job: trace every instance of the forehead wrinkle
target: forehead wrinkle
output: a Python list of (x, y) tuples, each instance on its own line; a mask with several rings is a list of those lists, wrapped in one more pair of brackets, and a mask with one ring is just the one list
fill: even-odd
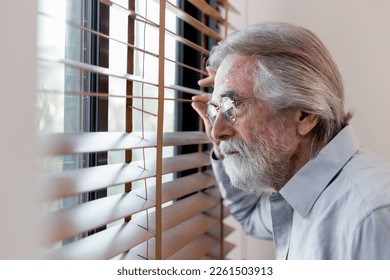
[(223, 60), (217, 72), (216, 79), (216, 84), (219, 88), (219, 92), (225, 93), (229, 91), (236, 93), (236, 96), (244, 96), (253, 93), (254, 85), (253, 79), (254, 69), (256, 65), (250, 57), (238, 55), (230, 55)]

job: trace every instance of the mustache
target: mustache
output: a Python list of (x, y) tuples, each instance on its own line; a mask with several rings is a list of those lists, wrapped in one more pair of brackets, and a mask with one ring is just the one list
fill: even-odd
[(244, 141), (242, 138), (237, 137), (222, 141), (221, 140), (219, 148), (223, 156), (226, 156), (234, 154), (235, 156), (239, 156), (241, 161), (243, 160), (247, 163), (258, 168), (263, 168), (263, 166), (272, 166), (271, 162), (276, 162), (278, 158), (277, 151), (276, 149), (272, 148), (272, 146), (263, 139), (259, 137), (252, 137), (249, 142)]
[(233, 153), (238, 153), (245, 156), (249, 156), (250, 155), (250, 151), (248, 143), (239, 138), (232, 138), (232, 139), (221, 141), (219, 148), (220, 148), (220, 152), (224, 155), (227, 155)]

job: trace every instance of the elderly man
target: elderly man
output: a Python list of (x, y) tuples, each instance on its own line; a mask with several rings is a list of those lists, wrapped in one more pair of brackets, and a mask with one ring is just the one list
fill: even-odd
[(342, 80), (337, 67), (323, 44), (312, 32), (300, 27), (283, 23), (268, 23), (248, 27), (231, 35), (214, 47), (209, 58), (209, 77), (198, 82), (203, 86), (215, 85), (213, 95), (194, 96), (192, 105), (205, 122), (207, 132), (213, 141), (212, 165), (225, 202), (232, 214), (242, 225), (246, 232), (256, 237), (274, 240), (277, 259), (390, 259), (390, 166), (360, 148), (349, 123), (351, 114), (345, 110)]

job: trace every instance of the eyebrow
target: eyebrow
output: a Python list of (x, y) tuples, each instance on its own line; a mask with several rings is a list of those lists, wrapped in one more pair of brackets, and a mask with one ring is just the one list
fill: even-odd
[(211, 100), (206, 104), (211, 105), (215, 107), (219, 107), (218, 106), (213, 100)]
[[(222, 98), (224, 97), (228, 97), (232, 99), (233, 100), (239, 99), (241, 97), (233, 90), (228, 90), (219, 96)], [(215, 103), (215, 102), (211, 100), (207, 103), (215, 107), (218, 107), (219, 105)]]
[(236, 99), (240, 97), (237, 93), (238, 92), (236, 92), (232, 90), (229, 90), (224, 93), (220, 95), (222, 96), (220, 97), (229, 97), (233, 99)]

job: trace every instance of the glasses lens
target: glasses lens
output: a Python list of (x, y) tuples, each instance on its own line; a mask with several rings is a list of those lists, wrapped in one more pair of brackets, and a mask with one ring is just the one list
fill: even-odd
[(209, 119), (211, 124), (214, 124), (215, 120), (217, 116), (218, 112), (215, 106), (214, 105), (208, 104), (207, 113), (207, 115)]
[(235, 124), (234, 123), (236, 119), (236, 112), (234, 102), (228, 97), (223, 97), (221, 101), (221, 111), (226, 121), (231, 124)]

